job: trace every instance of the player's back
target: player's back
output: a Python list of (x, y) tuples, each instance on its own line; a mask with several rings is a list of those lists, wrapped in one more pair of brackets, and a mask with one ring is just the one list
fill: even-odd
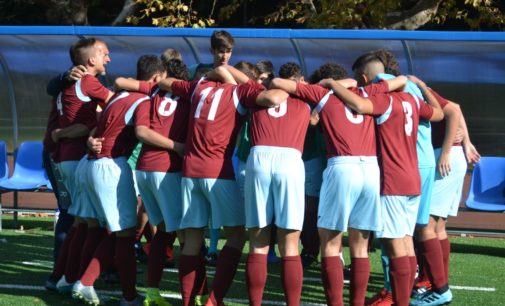
[(197, 85), (192, 94), (190, 116), (188, 128), (187, 145), (185, 149), (184, 164), (184, 176), (195, 177), (207, 177), (233, 178), (233, 169), (231, 163), (231, 158), (233, 153), (233, 149), (238, 131), (244, 120), (246, 112), (238, 100), (236, 93), (234, 93), (236, 86), (229, 84), (222, 84), (210, 81), (202, 81)]
[(381, 190), (381, 194), (388, 195), (420, 195), (420, 181), (416, 149), (417, 133), (419, 121), (419, 111), (420, 103), (424, 103), (414, 96), (408, 93), (402, 92), (393, 92), (389, 94), (378, 95), (371, 97), (372, 101), (380, 100), (383, 105), (388, 108), (381, 115), (376, 118), (377, 130), (377, 136), (379, 140), (380, 152), (382, 184)]
[(303, 153), (304, 138), (307, 132), (310, 116), (310, 106), (298, 98), (289, 97), (288, 100), (275, 107), (269, 108), (256, 108), (252, 109), (251, 120), (251, 137), (253, 146), (272, 146), (293, 148)]
[[(147, 116), (141, 124), (149, 126), (152, 130), (177, 142), (185, 143), (186, 139), (190, 104), (188, 101), (173, 94), (155, 87), (152, 94), (150, 103), (139, 107), (139, 117)], [(181, 171), (182, 167), (182, 158), (175, 152), (144, 143), (137, 162), (137, 169), (145, 171), (170, 172)]]
[(319, 114), (323, 132), (325, 139), (328, 159), (335, 156), (376, 156), (375, 136), (373, 119), (369, 116), (357, 114), (343, 103), (333, 92), (318, 85), (297, 84), (297, 95), (306, 101), (314, 105)]
[(135, 136), (135, 127), (134, 123), (135, 117), (135, 111), (139, 104), (144, 103), (149, 103), (149, 97), (143, 94), (135, 92), (129, 92), (123, 91), (116, 94), (107, 105), (100, 117), (94, 137), (99, 138), (104, 138), (101, 151), (98, 155), (90, 154), (90, 158), (98, 158), (105, 157), (114, 158), (122, 156), (129, 157), (138, 142)]

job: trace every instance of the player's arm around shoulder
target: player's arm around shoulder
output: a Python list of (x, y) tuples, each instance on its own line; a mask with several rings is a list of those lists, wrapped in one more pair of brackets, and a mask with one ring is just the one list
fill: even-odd
[(336, 96), (340, 99), (353, 110), (360, 114), (372, 114), (374, 109), (372, 101), (366, 98), (361, 97), (353, 92), (349, 90), (340, 83), (338, 81), (325, 79), (320, 84), (324, 87), (331, 89)]
[(438, 101), (431, 91), (423, 81), (416, 77), (411, 75), (408, 76), (408, 77), (410, 81), (411, 81), (418, 86), (426, 100), (427, 103), (432, 107), (433, 111), (431, 117), (427, 120), (432, 121), (440, 121), (444, 119), (444, 113), (439, 102)]
[(297, 83), (295, 81), (286, 79), (278, 78), (274, 78), (271, 82), (270, 88), (275, 89), (280, 89), (292, 95), (296, 94), (297, 87)]
[(272, 107), (280, 104), (287, 101), (289, 95), (286, 91), (279, 89), (271, 89), (269, 90), (263, 91), (259, 93), (256, 99), (256, 104), (259, 106), (268, 107)]

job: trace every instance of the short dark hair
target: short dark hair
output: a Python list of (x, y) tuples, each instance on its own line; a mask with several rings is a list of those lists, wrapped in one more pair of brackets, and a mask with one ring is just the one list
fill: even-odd
[(168, 76), (176, 78), (181, 80), (185, 80), (185, 81), (189, 80), (189, 72), (187, 68), (187, 67), (182, 60), (174, 58), (174, 59), (169, 60), (165, 65)]
[(355, 71), (363, 72), (365, 67), (370, 63), (374, 62), (378, 62), (382, 63), (381, 59), (375, 55), (376, 54), (369, 52), (371, 53), (366, 53), (362, 55), (356, 59), (352, 66), (352, 70)]
[(74, 66), (75, 65), (86, 65), (89, 58), (89, 50), (94, 47), (95, 44), (102, 40), (92, 37), (87, 38), (81, 38), (71, 46), (69, 50), (70, 58)]
[(263, 74), (264, 73), (268, 74), (269, 79), (274, 77), (274, 67), (271, 61), (269, 60), (260, 60), (255, 65), (258, 70), (259, 74)]
[(226, 49), (233, 49), (235, 41), (231, 34), (228, 32), (223, 30), (221, 31), (214, 31), (211, 37), (211, 48), (215, 50)]
[(155, 55), (142, 55), (137, 62), (137, 74), (136, 79), (142, 81), (146, 81), (150, 79), (154, 74), (158, 73), (162, 73), (166, 70), (161, 59)]
[(303, 74), (301, 68), (299, 65), (293, 62), (289, 62), (282, 65), (279, 70), (279, 77), (285, 79), (292, 78), (290, 77), (299, 78), (303, 76)]
[(323, 79), (330, 78), (336, 80), (340, 80), (346, 78), (348, 75), (346, 70), (340, 65), (334, 62), (329, 62), (322, 65), (315, 71), (313, 73), (309, 78), (309, 82), (313, 84), (317, 83)]
[(381, 60), (384, 65), (386, 73), (391, 74), (395, 76), (397, 76), (401, 75), (401, 72), (399, 64), (395, 56), (391, 51), (384, 49), (378, 49), (371, 52), (374, 54)]
[(245, 61), (239, 61), (238, 63), (234, 65), (234, 67), (245, 74), (251, 79), (256, 80), (259, 76), (259, 72), (255, 65), (252, 64), (252, 63)]

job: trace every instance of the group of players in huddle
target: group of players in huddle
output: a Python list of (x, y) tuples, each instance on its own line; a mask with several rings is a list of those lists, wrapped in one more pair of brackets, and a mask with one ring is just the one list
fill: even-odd
[[(287, 305), (300, 305), (303, 273), (299, 242), (305, 215), (305, 195), (319, 197), (317, 213), (312, 215), (320, 238), (321, 276), (327, 305), (343, 305), (343, 265), (340, 256), (343, 233), (348, 233), (351, 259), (349, 305), (440, 305), (451, 302), (452, 296), (448, 283), (449, 243), (445, 229), (446, 218), (457, 213), (467, 162), (477, 163), (479, 156), (469, 139), (464, 120), (458, 105), (445, 99), (414, 76), (402, 76), (393, 55), (383, 49), (361, 55), (352, 66), (354, 78), (348, 78), (345, 69), (334, 63), (323, 64), (305, 81), (300, 67), (294, 63), (283, 64), (276, 79), (273, 72), (243, 61), (234, 66), (227, 65), (234, 46), (234, 38), (227, 31), (215, 31), (211, 38), (212, 65), (199, 65), (192, 81), (182, 59), (145, 55), (138, 58), (136, 78), (117, 78), (114, 93), (102, 85), (97, 78), (111, 59), (105, 42), (96, 38), (82, 38), (69, 49), (74, 67), (60, 83), (61, 90), (54, 99), (45, 143), (72, 198), (68, 212), (76, 218), (64, 241), (46, 287), (70, 294), (88, 304), (99, 305), (100, 299), (92, 285), (102, 272), (113, 266), (117, 269), (122, 290), (121, 305), (171, 305), (159, 293), (169, 233), (176, 231), (181, 248), (178, 264), (180, 291), (184, 305), (223, 305), (223, 300), (233, 281), (248, 233), (249, 249), (246, 265), (246, 282), (250, 305), (261, 305), (267, 277), (267, 264), (272, 228), (276, 230), (281, 263), (281, 279)], [(151, 224), (158, 228), (150, 245), (146, 298), (136, 292), (136, 261), (134, 248), (138, 192), (142, 198)], [(374, 298), (365, 300), (370, 270), (368, 247), (371, 232), (380, 240), (384, 252), (385, 288)], [(226, 241), (218, 256), (214, 278), (209, 292), (202, 248), (207, 225), (214, 229), (223, 228)], [(323, 134), (325, 150), (303, 161), (302, 154), (316, 131)], [(134, 172), (126, 162), (139, 141), (143, 143)], [(242, 156), (234, 167), (232, 159), (237, 143)], [(426, 283), (424, 290), (411, 292)]]

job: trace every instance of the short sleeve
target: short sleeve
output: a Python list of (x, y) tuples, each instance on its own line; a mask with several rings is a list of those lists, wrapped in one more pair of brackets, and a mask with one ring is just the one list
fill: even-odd
[(264, 91), (264, 87), (261, 85), (250, 81), (244, 84), (236, 85), (236, 88), (234, 90), (236, 93), (239, 103), (246, 108), (253, 108), (257, 106), (256, 101), (259, 94)]
[(368, 97), (368, 99), (372, 102), (373, 106), (373, 110), (371, 115), (375, 116), (379, 116), (384, 114), (389, 110), (392, 103), (392, 97), (388, 94), (378, 94)]
[(382, 80), (377, 83), (372, 83), (362, 88), (369, 96), (371, 96), (379, 94), (385, 94), (389, 92), (389, 86), (387, 82), (388, 81)]
[(442, 109), (449, 103), (446, 99), (441, 96), (435, 91), (430, 88), (431, 93), (433, 94), (439, 103)]
[(433, 109), (429, 104), (425, 103), (419, 103), (419, 118), (425, 120), (430, 120), (433, 114)]
[(172, 84), (172, 90), (171, 90), (173, 94), (182, 98), (189, 101), (191, 97), (191, 95), (195, 87), (199, 80), (195, 80), (190, 82), (180, 80), (182, 81), (174, 81)]
[(145, 81), (139, 81), (139, 88), (138, 92), (143, 94), (150, 95), (153, 89), (157, 84), (157, 83)]
[(83, 78), (83, 88), (85, 88), (86, 92), (87, 95), (93, 99), (95, 99), (101, 101), (106, 101), (110, 91), (104, 86), (102, 85), (96, 77), (91, 76), (89, 77)]
[(330, 91), (327, 89), (319, 85), (314, 85), (299, 83), (297, 83), (296, 90), (296, 96), (297, 96), (302, 100), (312, 105), (316, 105), (323, 100), (323, 99)]
[(135, 112), (135, 126), (143, 126), (150, 127), (150, 109), (151, 105), (150, 100), (148, 100), (141, 103), (138, 106)]

